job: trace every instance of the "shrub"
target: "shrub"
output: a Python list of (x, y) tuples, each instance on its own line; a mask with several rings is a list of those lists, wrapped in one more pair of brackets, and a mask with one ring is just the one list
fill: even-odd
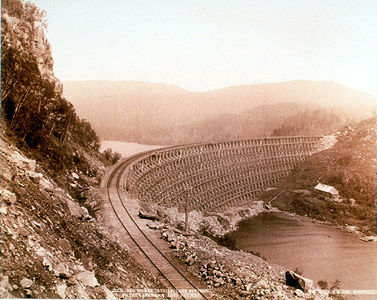
[(302, 275), (303, 273), (303, 271), (301, 267), (297, 266), (294, 270), (293, 272), (299, 275)]
[(328, 282), (324, 280), (319, 280), (317, 284), (318, 284), (318, 285), (321, 289), (326, 290), (328, 289)]
[(103, 159), (105, 164), (108, 165), (112, 165), (118, 162), (121, 157), (122, 157), (120, 153), (116, 152), (113, 152), (112, 149), (109, 148), (103, 151)]

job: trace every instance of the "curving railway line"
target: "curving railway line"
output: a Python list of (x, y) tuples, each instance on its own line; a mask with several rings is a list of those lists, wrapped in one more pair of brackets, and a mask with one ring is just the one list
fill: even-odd
[(105, 175), (101, 185), (107, 188), (107, 196), (112, 208), (121, 224), (126, 234), (128, 234), (135, 245), (140, 251), (151, 263), (166, 280), (170, 284), (172, 292), (168, 297), (180, 299), (210, 299), (209, 295), (199, 288), (178, 269), (153, 243), (138, 225), (123, 202), (119, 191), (121, 178), (124, 171), (131, 163), (143, 156), (152, 151), (140, 153), (123, 160), (115, 166), (113, 170)]
[[(128, 244), (134, 251), (142, 263), (149, 266), (153, 273), (161, 279), (175, 293), (169, 298), (190, 299), (207, 299), (212, 297), (199, 289), (194, 282), (185, 276), (186, 271), (179, 270), (157, 246), (159, 241), (152, 242), (133, 217), (135, 213), (131, 206), (127, 206), (128, 193), (120, 192), (120, 183), (130, 194), (147, 203), (159, 203), (166, 200), (170, 200), (169, 205), (181, 208), (191, 206), (203, 211), (215, 210), (220, 206), (224, 208), (239, 205), (256, 197), (259, 192), (276, 182), (291, 171), (302, 160), (313, 153), (322, 138), (321, 136), (298, 136), (294, 137), (274, 137), (258, 138), (247, 140), (201, 144), (180, 145), (152, 150), (140, 153), (123, 160), (113, 167), (112, 171), (107, 173), (103, 179), (102, 186), (108, 200), (105, 206), (111, 214), (112, 210), (117, 217), (110, 220), (117, 223), (116, 228), (122, 231), (121, 239), (126, 239)], [(195, 197), (187, 197), (187, 190), (195, 191)]]

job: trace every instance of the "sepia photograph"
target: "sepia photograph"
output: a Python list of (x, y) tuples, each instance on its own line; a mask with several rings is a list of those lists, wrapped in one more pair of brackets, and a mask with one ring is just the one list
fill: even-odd
[(1, 0), (1, 113), (0, 298), (73, 299), (303, 299), (320, 300), (377, 299), (376, 155), (377, 57), (377, 0), (9, 0)]

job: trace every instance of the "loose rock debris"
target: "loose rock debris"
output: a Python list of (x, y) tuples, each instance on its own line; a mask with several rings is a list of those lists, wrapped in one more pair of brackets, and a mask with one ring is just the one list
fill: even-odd
[[(84, 298), (115, 299), (116, 291), (132, 288), (144, 288), (162, 289), (163, 285), (133, 260), (121, 246), (109, 238), (109, 234), (82, 205), (63, 188), (58, 186), (52, 178), (40, 167), (36, 161), (26, 157), (6, 140), (2, 140), (1, 154), (2, 158), (1, 187), (1, 246), (0, 298), (21, 298), (25, 297), (42, 298)], [(126, 274), (118, 269), (128, 270)], [(98, 201), (99, 197), (94, 197), (94, 201)]]

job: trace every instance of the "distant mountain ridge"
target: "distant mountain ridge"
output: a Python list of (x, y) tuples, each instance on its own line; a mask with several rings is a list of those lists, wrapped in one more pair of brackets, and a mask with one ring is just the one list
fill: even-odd
[[(272, 118), (262, 119), (258, 116), (258, 110), (253, 111), (257, 106), (272, 105), (276, 106), (275, 110), (279, 112), (279, 107), (285, 109), (283, 104), (289, 103), (299, 106), (301, 110), (308, 110), (322, 108), (340, 112), (343, 118), (358, 120), (369, 115), (375, 107), (375, 97), (371, 95), (350, 89), (335, 83), (297, 80), (277, 83), (266, 83), (254, 85), (236, 86), (204, 92), (191, 92), (177, 86), (167, 84), (132, 81), (70, 81), (64, 82), (64, 96), (72, 102), (80, 116), (90, 121), (102, 139), (111, 139), (152, 144), (160, 144), (203, 141), (206, 135), (217, 140), (246, 136), (265, 135), (269, 133), (263, 127), (268, 124), (268, 128), (278, 126)], [(215, 130), (221, 126), (221, 118), (227, 121), (227, 127), (232, 126), (232, 120), (237, 123), (237, 130), (229, 130), (224, 136), (224, 130)], [(258, 129), (247, 132), (253, 119), (259, 119)], [(198, 131), (198, 123), (201, 130), (207, 130), (199, 136), (190, 136), (190, 129)], [(237, 115), (250, 112), (247, 118), (241, 118), (244, 125), (240, 124)], [(295, 108), (291, 114), (299, 112)], [(288, 117), (290, 111), (285, 113)]]

